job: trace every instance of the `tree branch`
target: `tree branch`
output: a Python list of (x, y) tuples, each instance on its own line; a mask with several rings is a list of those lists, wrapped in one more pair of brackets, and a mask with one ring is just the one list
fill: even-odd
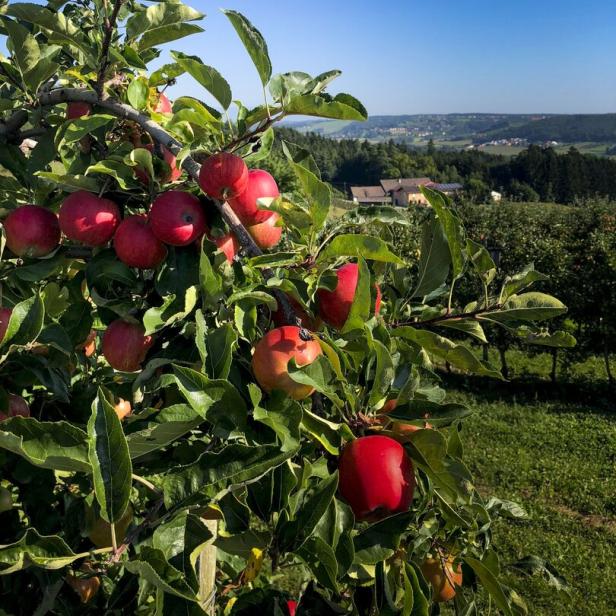
[(115, 0), (114, 7), (111, 16), (105, 19), (105, 34), (101, 49), (100, 64), (97, 76), (96, 90), (100, 98), (103, 96), (105, 78), (107, 69), (109, 65), (109, 49), (115, 28), (118, 15), (124, 0)]
[[(41, 106), (51, 106), (68, 102), (84, 102), (101, 107), (116, 116), (136, 123), (155, 140), (177, 157), (183, 148), (182, 144), (163, 129), (160, 125), (130, 106), (110, 98), (101, 100), (97, 93), (91, 90), (72, 88), (60, 88), (40, 95), (38, 99)], [(246, 254), (250, 257), (259, 256), (262, 252), (227, 202), (210, 199), (232, 231)], [(286, 321), (291, 324), (296, 324), (296, 315), (287, 297), (283, 292), (276, 290), (274, 294), (283, 311)], [(182, 166), (193, 180), (198, 183), (201, 166), (190, 156), (186, 156), (182, 162)], [(261, 269), (263, 276), (266, 280), (275, 276), (270, 268)]]

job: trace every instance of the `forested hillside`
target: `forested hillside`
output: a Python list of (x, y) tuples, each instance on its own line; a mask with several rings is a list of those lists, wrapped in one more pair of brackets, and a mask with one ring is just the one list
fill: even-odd
[(356, 140), (333, 140), (313, 133), (303, 134), (290, 129), (280, 129), (274, 148), (274, 154), (269, 164), (273, 172), (284, 182), (293, 183), (292, 175), (281, 149), (281, 140), (289, 141), (307, 149), (311, 152), (325, 179), (344, 193), (351, 185), (374, 185), (384, 178), (427, 176), (438, 182), (461, 182), (465, 187), (468, 198), (474, 201), (485, 201), (490, 190), (502, 191), (508, 199), (522, 201), (553, 201), (563, 203), (576, 203), (599, 197), (616, 201), (616, 161), (583, 154), (572, 148), (565, 154), (557, 154), (553, 149), (532, 146), (512, 158), (475, 151), (445, 151), (430, 147), (419, 150), (392, 141), (377, 144)]

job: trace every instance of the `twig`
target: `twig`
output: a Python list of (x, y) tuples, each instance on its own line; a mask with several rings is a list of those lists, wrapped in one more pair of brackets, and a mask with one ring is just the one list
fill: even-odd
[(114, 7), (111, 16), (105, 18), (105, 34), (102, 45), (96, 84), (96, 90), (99, 96), (102, 97), (104, 89), (104, 83), (107, 69), (109, 65), (109, 50), (115, 27), (118, 15), (124, 0), (115, 0)]
[(494, 311), (499, 309), (501, 305), (496, 305), (479, 309), (463, 313), (458, 313), (446, 314), (423, 321), (414, 321), (412, 320), (395, 323), (393, 327), (409, 326), (418, 327), (435, 324), (445, 321), (468, 319), (474, 319), (480, 316)]

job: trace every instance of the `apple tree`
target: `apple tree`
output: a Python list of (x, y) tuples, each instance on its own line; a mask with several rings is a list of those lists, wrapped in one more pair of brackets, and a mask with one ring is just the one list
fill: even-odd
[[(444, 195), (425, 190), (432, 207), (423, 225), (420, 254), (396, 253), (396, 230), (410, 223), (404, 210), (362, 207), (338, 219), (331, 215), (332, 194), (308, 152), (287, 142), (282, 145), (299, 190), (281, 195), (273, 177), (258, 167), (272, 149), (275, 123), (294, 114), (363, 121), (367, 112), (353, 96), (325, 92), (340, 71), (273, 73), (264, 37), (242, 14), (223, 11), (253, 61), (264, 88), (263, 103), (252, 109), (235, 100), (226, 78), (198, 57), (171, 50), (168, 63), (150, 71), (164, 44), (201, 32), (201, 13), (175, 0), (143, 4), (134, 0), (51, 0), (45, 5), (2, 2), (0, 24), (8, 55), (0, 57), (0, 202), (2, 225), (0, 280), (0, 614), (352, 614), (437, 615), (446, 601), (457, 614), (476, 614), (488, 603), (506, 615), (527, 613), (522, 598), (501, 581), (506, 566), (492, 542), (492, 521), (526, 515), (516, 504), (480, 495), (464, 462), (461, 422), (473, 410), (448, 402), (436, 368), (445, 361), (459, 371), (499, 378), (499, 373), (452, 333), (485, 342), (484, 323), (496, 324), (526, 340), (549, 345), (563, 344), (564, 334), (547, 332), (545, 321), (566, 311), (558, 299), (529, 290), (538, 273), (528, 269), (494, 289), (495, 266), (486, 250), (468, 237)], [(468, 306), (457, 305), (454, 285), (467, 271), (478, 277), (485, 292)], [(172, 103), (163, 91), (182, 76), (194, 79), (206, 100), (180, 95)], [(544, 560), (532, 556), (517, 566), (563, 583)]]

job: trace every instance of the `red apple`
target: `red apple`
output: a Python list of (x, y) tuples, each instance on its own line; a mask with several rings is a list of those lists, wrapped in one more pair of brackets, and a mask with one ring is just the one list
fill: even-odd
[(297, 602), (292, 600), (288, 600), (290, 601), (287, 601), (287, 606), (289, 614), (289, 616), (295, 616), (297, 607)]
[(61, 236), (57, 215), (45, 208), (33, 205), (24, 205), (10, 212), (4, 222), (6, 237), (6, 243), (11, 252), (20, 257), (41, 257), (50, 253), (58, 246)]
[(102, 344), (103, 355), (114, 370), (133, 372), (139, 370), (148, 350), (153, 342), (152, 336), (145, 336), (145, 329), (141, 324), (129, 322), (122, 319), (117, 319), (108, 326), (103, 335)]
[[(336, 329), (342, 329), (348, 317), (355, 295), (358, 278), (358, 265), (354, 263), (348, 263), (338, 269), (336, 273), (338, 280), (337, 285), (334, 291), (330, 291), (326, 289), (318, 289), (317, 294), (319, 301), (319, 313), (323, 320)], [(376, 292), (376, 297), (374, 310), (375, 314), (379, 313), (381, 301), (381, 294), (379, 285), (375, 284)]]
[(161, 241), (173, 246), (185, 246), (200, 238), (206, 230), (207, 223), (205, 213), (202, 205), (198, 198), (191, 194), (180, 191), (168, 191), (159, 195), (152, 204), (149, 214), (149, 219), (153, 233)]
[(412, 462), (401, 444), (392, 438), (380, 435), (372, 435), (355, 439), (345, 447), (339, 461), (340, 493), (351, 507), (357, 520), (375, 521), (396, 513), (408, 510), (413, 498), (415, 481)]
[(291, 398), (298, 400), (304, 399), (312, 394), (314, 389), (310, 386), (297, 383), (290, 378), (288, 371), (288, 363), (293, 357), (298, 366), (304, 366), (313, 362), (322, 352), (319, 342), (315, 339), (304, 340), (301, 336), (302, 329), (295, 326), (284, 326), (270, 331), (257, 343), (252, 360), (252, 367), (256, 380), (265, 391), (269, 392), (275, 389), (286, 392)]
[(208, 236), (225, 255), (228, 262), (232, 263), (235, 257), (238, 253), (240, 249), (239, 243), (234, 235), (231, 233), (221, 237), (215, 238)]
[[(154, 170), (158, 181), (162, 183), (173, 182), (177, 181), (182, 176), (182, 170), (177, 165), (177, 159), (168, 149), (163, 146), (159, 147), (163, 155), (163, 161), (169, 167), (164, 169), (159, 157), (155, 155), (155, 149), (154, 144), (150, 143), (143, 145), (139, 145), (138, 147), (145, 149), (154, 154), (152, 160)], [(134, 168), (135, 176), (144, 184), (148, 184), (150, 179), (148, 171), (138, 166)]]
[(89, 116), (91, 114), (92, 108), (90, 104), (83, 102), (72, 102), (67, 104), (67, 119), (71, 120), (80, 118), (81, 117)]
[(159, 95), (157, 104), (154, 110), (155, 112), (163, 114), (170, 114), (173, 112), (172, 108), (172, 104), (168, 97), (164, 93), (160, 93)]
[(3, 340), (5, 335), (8, 328), (10, 317), (12, 312), (12, 308), (0, 308), (0, 342)]
[(426, 580), (431, 584), (433, 591), (432, 600), (437, 603), (449, 601), (456, 596), (456, 586), (462, 586), (463, 577), (461, 569), (459, 564), (454, 566), (454, 559), (452, 555), (446, 555), (437, 554), (436, 556), (432, 555), (428, 555), (421, 568), (422, 573)]
[(261, 198), (275, 198), (280, 195), (277, 184), (272, 176), (266, 171), (258, 169), (248, 171), (248, 181), (246, 189), (238, 196), (229, 200), (229, 204), (234, 211), (243, 223), (251, 225), (254, 221), (259, 211), (257, 200)]
[(118, 206), (111, 200), (102, 198), (86, 191), (80, 190), (69, 195), (62, 203), (59, 213), (59, 222), (62, 232), (70, 239), (92, 247), (103, 246), (111, 240), (120, 221), (120, 212)]
[(264, 210), (258, 212), (253, 224), (247, 226), (247, 230), (250, 234), (257, 245), (262, 249), (267, 249), (275, 247), (280, 241), (282, 233), (282, 227), (276, 225), (280, 218), (276, 212)]
[(202, 189), (206, 194), (213, 198), (221, 200), (227, 200), (232, 199), (242, 194), (247, 187), (248, 181), (248, 169), (243, 159), (235, 155), (226, 152), (222, 152), (209, 157), (202, 165), (199, 178), (199, 182)]
[(96, 348), (96, 339), (97, 335), (96, 330), (92, 329), (89, 333), (85, 341), (80, 345), (79, 345), (78, 349), (83, 350), (85, 356), (90, 357), (95, 354)]
[(114, 238), (114, 248), (119, 259), (128, 266), (143, 269), (154, 269), (166, 258), (167, 250), (164, 244), (154, 234), (146, 216), (142, 215), (132, 215), (123, 220), (117, 228)]
[(16, 416), (29, 417), (30, 415), (30, 409), (26, 401), (20, 396), (10, 393), (8, 396), (8, 405), (7, 414), (0, 412), (0, 421)]

